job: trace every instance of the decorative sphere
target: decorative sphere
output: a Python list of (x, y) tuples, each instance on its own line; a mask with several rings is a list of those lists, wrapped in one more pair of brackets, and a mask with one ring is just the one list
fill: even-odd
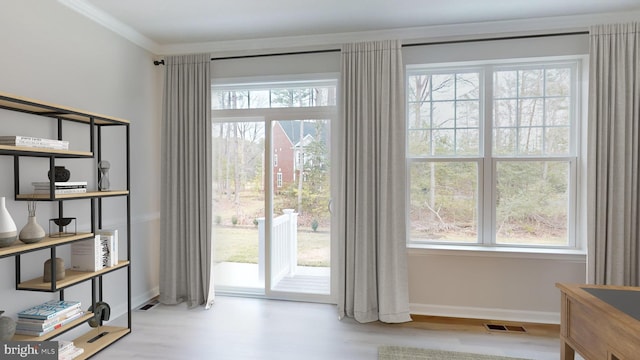
[[(15, 333), (16, 325), (15, 321), (9, 317), (4, 316), (0, 316), (0, 337), (0, 341), (7, 341), (11, 340)], [(5, 311), (0, 311), (0, 315), (4, 312)]]

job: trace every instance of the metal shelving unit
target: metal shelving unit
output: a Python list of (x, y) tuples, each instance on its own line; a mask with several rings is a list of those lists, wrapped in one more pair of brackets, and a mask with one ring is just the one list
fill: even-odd
[[(126, 327), (101, 326), (90, 330), (82, 336), (74, 340), (75, 345), (85, 350), (79, 359), (90, 357), (131, 332), (131, 219), (130, 178), (130, 121), (0, 92), (0, 109), (32, 114), (57, 122), (57, 138), (62, 141), (65, 122), (70, 122), (86, 124), (88, 128), (89, 150), (55, 150), (17, 146), (0, 145), (0, 156), (12, 156), (14, 160), (14, 175), (15, 201), (49, 201), (58, 203), (58, 217), (64, 217), (64, 201), (90, 201), (91, 231), (65, 237), (47, 237), (36, 244), (24, 244), (18, 241), (8, 247), (0, 248), (0, 260), (10, 257), (15, 259), (16, 290), (48, 292), (58, 292), (60, 300), (64, 300), (64, 289), (91, 280), (91, 297), (93, 306), (102, 301), (103, 293), (102, 276), (117, 271), (127, 271), (127, 299), (128, 319)], [(95, 157), (99, 163), (102, 157), (102, 127), (119, 126), (125, 128), (126, 154), (126, 189), (90, 192), (78, 194), (55, 194), (54, 182), (52, 179), (49, 194), (20, 194), (20, 157), (49, 158), (49, 170), (53, 173), (56, 159), (91, 159)], [(98, 228), (102, 228), (102, 200), (111, 197), (126, 197), (126, 259), (121, 261), (117, 265), (95, 272), (81, 272), (66, 270), (65, 278), (57, 282), (54, 275), (51, 282), (44, 282), (41, 277), (24, 281), (21, 278), (21, 255), (32, 252), (49, 250), (51, 259), (55, 259), (57, 247), (92, 238)], [(33, 337), (16, 335), (13, 340), (20, 341), (42, 341), (52, 339), (93, 319), (93, 313), (89, 313), (77, 320), (41, 337)], [(55, 261), (51, 261), (51, 274), (56, 274)]]

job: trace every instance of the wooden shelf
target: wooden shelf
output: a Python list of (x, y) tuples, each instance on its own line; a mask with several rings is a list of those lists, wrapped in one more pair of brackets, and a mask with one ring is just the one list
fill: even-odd
[(58, 118), (86, 123), (90, 123), (92, 117), (94, 120), (94, 124), (101, 125), (121, 125), (131, 123), (127, 120), (118, 118), (80, 110), (74, 108), (55, 104), (2, 92), (0, 92), (0, 107), (11, 110), (20, 111), (47, 117)]
[(85, 312), (85, 314), (79, 318), (52, 331), (39, 337), (23, 335), (14, 335), (11, 341), (45, 341), (55, 337), (62, 333), (67, 331), (89, 320), (94, 316), (92, 312)]
[[(74, 345), (84, 349), (84, 353), (74, 359), (80, 360), (89, 358), (108, 346), (131, 332), (129, 328), (124, 327), (102, 326), (93, 329), (85, 334), (73, 340)], [(100, 336), (99, 339), (95, 337)]]
[(56, 288), (52, 289), (52, 282), (43, 282), (43, 278), (39, 277), (34, 279), (19, 283), (16, 287), (20, 290), (47, 291), (56, 291), (69, 286), (88, 280), (94, 277), (108, 273), (127, 266), (129, 265), (130, 261), (119, 261), (118, 265), (106, 268), (96, 272), (84, 272), (67, 269), (65, 273), (65, 278), (56, 282)]
[(62, 245), (80, 240), (88, 239), (93, 237), (94, 233), (79, 233), (75, 235), (62, 237), (46, 237), (41, 241), (36, 243), (28, 244), (23, 243), (18, 240), (10, 246), (2, 248), (0, 248), (0, 258), (8, 256), (15, 255), (27, 252), (35, 251), (59, 245)]
[(58, 150), (45, 148), (30, 147), (22, 146), (0, 145), (0, 153), (7, 155), (16, 155), (39, 156), (46, 157), (52, 155), (54, 155), (59, 158), (93, 158), (93, 153), (89, 151)]
[(43, 200), (80, 199), (87, 198), (104, 197), (123, 196), (129, 194), (129, 190), (115, 190), (111, 191), (89, 191), (85, 193), (63, 194), (56, 194), (54, 199), (50, 198), (49, 194), (18, 194), (16, 197), (17, 200)]

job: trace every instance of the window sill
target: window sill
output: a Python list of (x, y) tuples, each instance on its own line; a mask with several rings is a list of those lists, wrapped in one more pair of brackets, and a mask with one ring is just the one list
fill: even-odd
[(582, 262), (586, 262), (586, 251), (579, 249), (563, 249), (533, 248), (469, 245), (419, 244), (407, 244), (407, 253), (410, 255), (431, 255), (454, 256), (491, 257), (508, 258), (517, 258), (538, 259)]

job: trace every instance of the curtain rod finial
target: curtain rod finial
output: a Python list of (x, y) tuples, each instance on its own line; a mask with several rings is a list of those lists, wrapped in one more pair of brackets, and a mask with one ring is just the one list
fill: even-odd
[(165, 63), (164, 59), (160, 60), (155, 60), (154, 59), (153, 64), (157, 66), (160, 65), (164, 65)]

